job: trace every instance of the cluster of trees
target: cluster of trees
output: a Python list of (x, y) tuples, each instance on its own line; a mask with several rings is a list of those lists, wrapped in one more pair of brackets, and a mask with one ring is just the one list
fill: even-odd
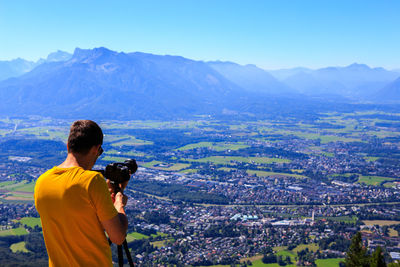
[(318, 242), (318, 244), (321, 250), (325, 250), (329, 249), (337, 251), (342, 251), (342, 252), (346, 251), (349, 247), (350, 245), (350, 241), (342, 236), (338, 235), (334, 235), (327, 238), (320, 239)]
[(135, 180), (131, 180), (129, 185), (132, 189), (143, 192), (155, 195), (162, 196), (166, 196), (174, 200), (178, 200), (193, 203), (200, 203), (223, 204), (229, 204), (229, 199), (222, 195), (205, 192), (199, 189), (177, 184), (170, 184), (159, 182), (151, 182)]
[(353, 236), (349, 250), (347, 251), (347, 255), (345, 261), (345, 266), (348, 267), (400, 267), (400, 263), (392, 263), (386, 264), (386, 262), (383, 251), (381, 247), (377, 247), (371, 254), (368, 254), (367, 247), (363, 245), (361, 233), (359, 232)]
[[(392, 209), (395, 207), (391, 204), (387, 204), (381, 203), (378, 205), (371, 206), (368, 208), (366, 207), (360, 207), (360, 211), (356, 214), (360, 221), (361, 220), (390, 220), (399, 221), (400, 219), (400, 214), (395, 214), (389, 213), (386, 211)], [(369, 212), (370, 207), (371, 208), (373, 208), (379, 211), (380, 214)], [(396, 226), (395, 224), (392, 228), (393, 228), (397, 227)]]
[(298, 252), (298, 260), (301, 266), (316, 266), (315, 259), (313, 252), (311, 251), (307, 248), (305, 248), (305, 249)]
[[(131, 253), (131, 255), (134, 261), (137, 261), (137, 258), (135, 258), (135, 255), (142, 254), (147, 255), (156, 250), (156, 248), (152, 245), (148, 239), (138, 239), (128, 243), (128, 247)], [(112, 257), (114, 262), (118, 262), (118, 257), (117, 246), (113, 244), (111, 248), (112, 252)], [(125, 252), (123, 252), (124, 262), (128, 264), (127, 259)]]
[[(48, 266), (48, 259), (43, 237), (41, 233), (34, 232), (24, 236), (0, 236), (0, 266), (8, 267), (9, 266), (17, 267), (20, 266), (31, 266), (33, 267)], [(17, 252), (15, 253), (10, 250), (11, 245), (19, 242), (25, 242), (25, 247), (31, 252)]]
[(267, 247), (264, 251), (262, 262), (265, 264), (276, 263), (280, 266), (284, 266), (292, 264), (292, 262), (290, 256), (275, 255), (271, 247)]
[(36, 139), (35, 138), (19, 139), (16, 138), (7, 140), (0, 143), (0, 158), (5, 161), (8, 161), (8, 157), (11, 155), (21, 155), (32, 158), (28, 163), (21, 164), (21, 168), (27, 168), (27, 165), (37, 167), (50, 168), (59, 163), (63, 160), (66, 155), (66, 151), (65, 144), (60, 141), (56, 141)]
[(236, 237), (240, 235), (240, 230), (236, 229), (235, 225), (234, 224), (231, 224), (227, 225), (211, 225), (206, 231), (205, 229), (204, 236), (207, 237)]
[(272, 254), (264, 254), (263, 259), (262, 257), (262, 262), (266, 264), (275, 263), (276, 263), (280, 266), (284, 266), (292, 264), (292, 262), (290, 256), (286, 256), (278, 255), (279, 256)]
[(359, 175), (357, 174), (352, 174), (348, 176), (343, 175), (339, 175), (334, 177), (335, 180), (338, 180), (349, 183), (354, 183), (358, 181), (359, 177)]
[[(387, 263), (385, 257), (385, 252), (381, 247), (377, 247), (374, 251), (368, 254), (368, 248), (363, 245), (362, 237), (360, 232), (357, 232), (353, 237), (351, 241), (347, 241), (341, 237), (332, 237), (321, 240), (319, 244), (321, 250), (330, 249), (344, 251), (348, 248), (345, 262), (340, 263), (340, 267), (400, 267), (400, 262), (395, 262)], [(284, 266), (292, 263), (290, 257), (279, 256), (274, 253), (271, 247), (267, 247), (263, 252), (262, 262), (265, 264), (276, 263), (280, 266)], [(316, 257), (320, 258), (317, 253), (317, 256), (307, 248), (297, 253), (297, 264), (301, 266), (316, 266), (315, 259)], [(339, 246), (343, 246), (342, 250)], [(336, 242), (338, 243), (336, 247)]]
[(170, 218), (168, 214), (162, 211), (148, 211), (150, 212), (146, 212), (143, 217), (145, 221), (146, 221), (151, 224), (167, 224), (170, 222)]

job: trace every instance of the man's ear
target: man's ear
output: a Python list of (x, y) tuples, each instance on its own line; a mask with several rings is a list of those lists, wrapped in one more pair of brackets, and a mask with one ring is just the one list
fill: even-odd
[(92, 155), (97, 155), (98, 153), (99, 147), (102, 145), (94, 145), (94, 147), (93, 145), (89, 151)]

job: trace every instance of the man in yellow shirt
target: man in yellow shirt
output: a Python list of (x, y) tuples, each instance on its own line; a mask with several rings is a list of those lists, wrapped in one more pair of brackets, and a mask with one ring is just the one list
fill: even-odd
[[(128, 198), (121, 193), (114, 194), (111, 186), (108, 186), (103, 176), (99, 172), (90, 171), (103, 151), (101, 146), (103, 141), (103, 134), (101, 129), (95, 122), (88, 120), (81, 120), (73, 123), (70, 129), (67, 146), (68, 154), (66, 159), (62, 164), (51, 169), (40, 176), (36, 183), (34, 196), (36, 208), (40, 214), (45, 242), (49, 258), (49, 266), (112, 266), (111, 250), (104, 229), (112, 242), (121, 245), (125, 239), (128, 223), (124, 209)], [(111, 198), (115, 199), (114, 204)]]

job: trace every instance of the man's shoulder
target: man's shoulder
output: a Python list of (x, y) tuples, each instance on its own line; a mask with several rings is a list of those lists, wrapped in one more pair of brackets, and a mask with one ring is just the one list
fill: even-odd
[(103, 175), (99, 172), (90, 170), (86, 170), (82, 173), (82, 177), (88, 182), (89, 186), (89, 191), (91, 187), (92, 188), (104, 187), (106, 186), (106, 182)]
[(90, 170), (86, 170), (81, 167), (76, 167), (62, 168), (58, 166), (56, 166), (43, 173), (38, 179), (38, 181), (43, 180), (54, 179), (55, 177), (59, 177), (60, 175), (66, 178), (65, 182), (69, 179), (73, 179), (75, 183), (85, 183), (89, 182), (89, 183), (94, 180), (104, 180), (104, 179), (103, 175), (99, 172)]
[(104, 179), (103, 175), (100, 172), (96, 171), (88, 170), (84, 170), (82, 174), (83, 175), (87, 176), (87, 177), (99, 179)]
[(39, 180), (43, 179), (49, 176), (54, 174), (57, 167), (55, 165), (53, 168), (49, 169), (40, 175), (38, 179)]

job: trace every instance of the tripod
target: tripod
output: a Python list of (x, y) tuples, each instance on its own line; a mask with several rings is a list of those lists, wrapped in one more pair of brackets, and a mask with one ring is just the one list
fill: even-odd
[[(123, 243), (123, 245), (117, 245), (118, 257), (118, 263), (119, 267), (123, 267), (124, 263), (123, 259), (123, 255), (122, 246), (124, 247), (125, 253), (127, 257), (129, 264), (130, 267), (132, 267), (134, 266), (132, 258), (130, 253), (128, 247), (126, 239), (125, 239)], [(109, 240), (109, 244), (111, 245), (112, 243), (110, 239), (107, 240)]]
[[(126, 239), (125, 239), (122, 245), (118, 245), (117, 244), (118, 257), (118, 261), (119, 267), (123, 267), (124, 263), (123, 259), (123, 255), (122, 246), (123, 246), (126, 255), (129, 263), (129, 266), (132, 267), (134, 266), (132, 258), (130, 253), (129, 250)], [(114, 189), (115, 194), (122, 191), (119, 185), (115, 183), (113, 183)], [(112, 244), (111, 240), (109, 238), (108, 240), (110, 245)]]

